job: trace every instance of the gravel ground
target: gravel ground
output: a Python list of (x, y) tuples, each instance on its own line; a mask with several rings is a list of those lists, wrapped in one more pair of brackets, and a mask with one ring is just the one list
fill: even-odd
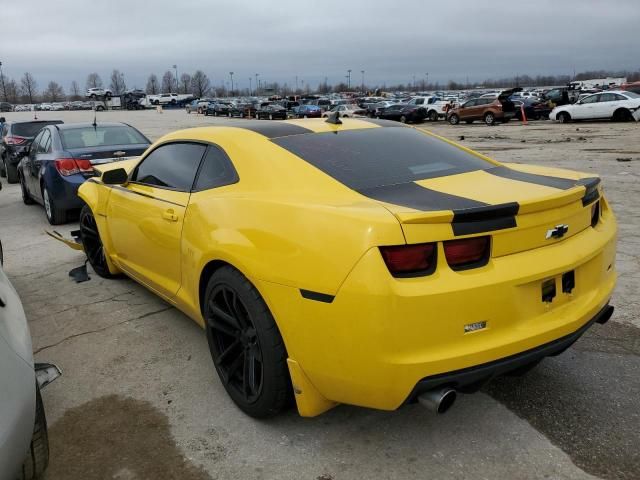
[[(442, 122), (421, 126), (503, 161), (545, 164), (599, 173), (619, 221), (618, 285), (613, 301), (617, 311), (609, 324), (594, 327), (564, 355), (547, 359), (526, 377), (497, 379), (478, 394), (462, 397), (446, 415), (435, 417), (415, 404), (392, 413), (342, 406), (314, 419), (299, 418), (293, 410), (269, 421), (256, 421), (241, 414), (229, 400), (215, 374), (203, 332), (189, 319), (129, 279), (105, 281), (93, 274), (90, 283), (74, 284), (67, 272), (82, 263), (84, 257), (43, 234), (48, 226), (41, 206), (23, 206), (18, 186), (5, 184), (0, 196), (0, 233), (5, 249), (5, 268), (21, 296), (30, 322), (37, 360), (57, 362), (65, 375), (43, 392), (50, 426), (51, 464), (47, 480), (90, 478), (123, 480), (169, 478), (189, 479), (400, 479), (419, 478), (636, 479), (640, 477), (640, 376), (640, 308), (637, 295), (640, 290), (640, 216), (635, 205), (640, 198), (640, 124), (589, 123), (561, 125), (538, 121), (524, 127), (517, 122), (491, 127), (478, 124), (453, 127)], [(175, 129), (226, 122), (179, 111), (100, 112), (98, 119), (129, 122), (153, 139)], [(40, 112), (40, 118), (62, 118), (65, 122), (93, 120), (92, 112)], [(8, 119), (31, 118), (32, 113), (8, 113)], [(76, 227), (70, 224), (56, 229), (65, 233)]]

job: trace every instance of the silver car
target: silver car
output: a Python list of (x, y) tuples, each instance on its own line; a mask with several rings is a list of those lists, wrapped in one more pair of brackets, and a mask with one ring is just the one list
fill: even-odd
[(0, 242), (0, 480), (26, 480), (38, 478), (47, 467), (49, 455), (47, 424), (40, 389), (53, 381), (60, 375), (60, 371), (56, 366), (49, 364), (34, 364), (30, 334), (20, 298), (6, 276), (2, 267), (3, 254)]

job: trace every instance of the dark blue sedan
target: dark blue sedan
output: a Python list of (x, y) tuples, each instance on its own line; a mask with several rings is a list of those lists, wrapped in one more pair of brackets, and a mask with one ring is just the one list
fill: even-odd
[(94, 175), (93, 165), (122, 160), (141, 155), (151, 143), (142, 133), (129, 125), (123, 123), (73, 124), (50, 125), (44, 128), (37, 134), (28, 152), (20, 162), (18, 170), (24, 204), (40, 203), (44, 206), (48, 221), (53, 225), (65, 223), (69, 212), (80, 209), (84, 204), (77, 194), (77, 190), (82, 183)]

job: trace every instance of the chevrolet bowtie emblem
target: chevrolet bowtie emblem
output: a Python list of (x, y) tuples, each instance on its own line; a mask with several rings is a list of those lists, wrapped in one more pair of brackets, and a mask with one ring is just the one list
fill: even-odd
[(119, 157), (127, 155), (125, 151), (117, 151), (112, 153), (114, 157)]
[(556, 238), (558, 239), (563, 237), (568, 231), (569, 230), (569, 226), (565, 224), (559, 224), (561, 225), (556, 225), (555, 228), (551, 229), (546, 232), (546, 239)]

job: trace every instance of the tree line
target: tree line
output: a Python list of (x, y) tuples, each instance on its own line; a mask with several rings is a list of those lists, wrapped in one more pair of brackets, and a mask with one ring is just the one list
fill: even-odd
[[(445, 83), (420, 81), (414, 81), (404, 84), (348, 85), (343, 82), (329, 84), (326, 79), (313, 87), (301, 80), (301, 87), (296, 80), (296, 89), (287, 84), (260, 82), (252, 87), (230, 90), (228, 83), (223, 82), (218, 86), (214, 86), (208, 75), (201, 70), (196, 70), (193, 74), (185, 73), (176, 78), (172, 70), (167, 70), (160, 77), (154, 73), (149, 74), (144, 91), (148, 94), (172, 93), (191, 94), (199, 98), (208, 96), (249, 95), (259, 93), (273, 93), (284, 95), (317, 92), (323, 94), (332, 92), (359, 91), (363, 86), (365, 91), (417, 91), (462, 90), (480, 87), (493, 88), (518, 86), (533, 87), (564, 85), (573, 80), (584, 80), (594, 78), (617, 77), (625, 77), (631, 82), (640, 80), (640, 71), (614, 71), (598, 70), (581, 72), (573, 76), (565, 75), (541, 75), (535, 76), (523, 75), (494, 79), (487, 79), (482, 82), (459, 82), (451, 80)], [(0, 95), (3, 101), (15, 104), (20, 103), (56, 102), (68, 100), (72, 101), (84, 98), (84, 92), (77, 81), (72, 81), (67, 92), (58, 82), (50, 81), (40, 91), (38, 82), (30, 72), (26, 72), (17, 80), (0, 74)], [(124, 75), (119, 69), (114, 69), (109, 78), (108, 87), (115, 96), (125, 93), (127, 86)], [(92, 72), (86, 77), (85, 88), (104, 88), (105, 84), (98, 72)]]

